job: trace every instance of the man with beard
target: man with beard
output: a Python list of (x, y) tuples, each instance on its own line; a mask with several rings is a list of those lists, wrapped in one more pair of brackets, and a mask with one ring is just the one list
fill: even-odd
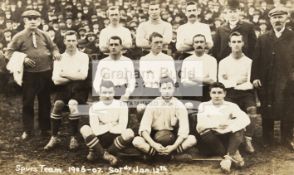
[(257, 43), (255, 50), (255, 55), (252, 67), (252, 76), (253, 84), (257, 89), (258, 87), (261, 104), (262, 123), (263, 133), (263, 140), (265, 145), (272, 145), (274, 140), (274, 120), (281, 120), (281, 140), (283, 145), (286, 146), (292, 150), (294, 150), (293, 134), (293, 113), (285, 113), (286, 109), (292, 108), (293, 104), (288, 104), (287, 100), (293, 91), (293, 79), (294, 69), (293, 65), (294, 51), (294, 33), (285, 27), (287, 21), (288, 13), (287, 9), (280, 7), (278, 7), (271, 10), (269, 13), (270, 22), (273, 29), (269, 32), (259, 37)]
[(134, 137), (134, 132), (130, 129), (127, 128), (128, 120), (128, 109), (127, 104), (119, 100), (114, 99), (115, 90), (114, 84), (110, 81), (102, 81), (100, 88), (100, 101), (94, 103), (91, 107), (89, 111), (89, 115), (90, 125), (85, 125), (81, 127), (80, 131), (86, 143), (89, 148), (89, 153), (87, 157), (88, 160), (93, 161), (97, 159), (97, 158), (101, 158), (109, 162), (113, 166), (118, 163), (118, 159), (111, 154), (116, 154), (130, 145)]
[(225, 10), (226, 20), (227, 22), (223, 25), (218, 28), (217, 27), (216, 33), (214, 37), (214, 46), (212, 49), (212, 55), (219, 61), (224, 58), (230, 54), (230, 47), (228, 46), (229, 38), (230, 34), (234, 32), (239, 32), (243, 37), (244, 45), (243, 50), (244, 54), (250, 58), (253, 58), (254, 46), (255, 48), (256, 41), (256, 37), (253, 24), (243, 21), (240, 18), (241, 12), (239, 8), (239, 4), (238, 0), (232, 0), (228, 1), (228, 6)]
[(192, 39), (194, 51), (193, 55), (190, 56), (184, 59), (183, 62), (181, 72), (181, 79), (182, 87), (181, 91), (183, 99), (192, 100), (197, 100), (201, 102), (209, 100), (209, 85), (217, 81), (217, 62), (215, 58), (205, 53), (206, 41), (206, 37), (201, 34), (196, 34)]
[(51, 105), (50, 98), (50, 94), (52, 82), (51, 78), (52, 74), (52, 67), (53, 59), (60, 60), (60, 55), (59, 51), (57, 47), (52, 41), (49, 36), (38, 28), (41, 23), (41, 15), (38, 11), (32, 10), (26, 10), (22, 15), (25, 25), (25, 29), (14, 36), (11, 41), (8, 45), (7, 50), (7, 58), (11, 58), (14, 53), (16, 53), (24, 55), (24, 59), (23, 64), (24, 64), (23, 83), (22, 82), (23, 90), (23, 133), (20, 139), (27, 140), (32, 136), (34, 127), (34, 100), (36, 96), (38, 97), (39, 125), (42, 135), (47, 135), (47, 130), (51, 129), (50, 128), (50, 111)]
[(136, 34), (136, 43), (137, 47), (139, 47), (143, 49), (143, 55), (146, 55), (151, 46), (150, 47), (149, 39), (150, 35), (154, 32), (156, 32), (160, 33), (163, 37), (164, 50), (167, 50), (168, 46), (172, 39), (172, 28), (171, 24), (162, 20), (160, 16), (160, 6), (158, 3), (152, 2), (149, 5), (149, 10), (148, 12), (149, 16), (149, 20), (145, 22), (140, 23), (137, 29)]
[(195, 145), (197, 141), (194, 135), (189, 135), (189, 128), (188, 113), (183, 103), (173, 96), (175, 89), (173, 80), (169, 77), (162, 77), (159, 84), (159, 89), (161, 96), (156, 98), (151, 102), (147, 106), (140, 124), (139, 131), (139, 136), (135, 137), (133, 141), (133, 145), (141, 151), (149, 156), (169, 156), (174, 157), (175, 154), (182, 154), (186, 150), (191, 147)]
[(243, 54), (242, 49), (244, 45), (243, 37), (239, 32), (235, 32), (230, 35), (229, 45), (232, 51), (230, 55), (220, 61), (219, 66), (218, 80), (225, 85), (226, 91), (227, 91), (226, 100), (234, 103), (238, 104), (241, 109), (249, 115), (251, 123), (246, 127), (245, 138), (245, 148), (247, 152), (252, 153), (255, 151), (252, 142), (252, 137), (254, 134), (255, 127), (257, 120), (257, 110), (254, 95), (252, 82), (251, 84), (250, 80), (251, 76), (251, 72), (252, 60)]
[(110, 23), (108, 26), (101, 30), (99, 40), (99, 46), (100, 50), (104, 53), (108, 53), (109, 51), (107, 43), (109, 40), (111, 36), (119, 36), (122, 40), (122, 45), (124, 49), (128, 49), (132, 47), (132, 39), (130, 30), (120, 24), (120, 15), (119, 8), (115, 6), (111, 6), (107, 11), (107, 15), (109, 19)]
[(199, 22), (198, 15), (197, 5), (193, 2), (188, 2), (186, 8), (186, 13), (185, 13), (188, 19), (187, 23), (180, 26), (177, 30), (177, 38), (176, 47), (177, 51), (182, 52), (181, 56), (180, 56), (179, 60), (182, 60), (194, 53), (194, 48), (193, 46), (194, 44), (191, 36), (195, 36), (197, 34), (201, 34), (205, 36), (206, 40), (206, 49), (210, 49), (213, 45), (212, 37), (211, 32), (209, 25)]
[(71, 137), (69, 147), (71, 150), (75, 149), (79, 146), (77, 141), (76, 136), (78, 132), (78, 127), (80, 115), (79, 113), (78, 106), (80, 104), (85, 104), (87, 100), (89, 91), (89, 87), (87, 81), (89, 66), (89, 58), (87, 54), (80, 52), (77, 48), (78, 41), (77, 40), (77, 33), (74, 31), (67, 31), (65, 34), (64, 43), (66, 47), (65, 53), (61, 54), (61, 61), (54, 61), (54, 66), (52, 79), (55, 85), (57, 90), (54, 101), (54, 105), (51, 114), (51, 132), (52, 136), (48, 143), (44, 148), (44, 150), (49, 150), (55, 147), (60, 143), (60, 139), (58, 137), (58, 131), (60, 127), (62, 118), (62, 112), (65, 110), (69, 110), (69, 119), (70, 135)]

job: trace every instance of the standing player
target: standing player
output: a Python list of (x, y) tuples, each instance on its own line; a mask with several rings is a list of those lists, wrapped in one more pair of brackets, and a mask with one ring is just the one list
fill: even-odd
[(167, 76), (172, 77), (174, 83), (176, 83), (176, 74), (174, 61), (172, 57), (163, 53), (162, 54), (163, 44), (163, 37), (160, 33), (155, 32), (150, 35), (150, 37), (149, 41), (151, 46), (151, 50), (150, 53), (142, 57), (141, 56), (139, 67), (140, 74), (143, 80), (143, 85), (144, 85), (142, 93), (142, 96), (148, 96), (152, 98), (156, 97), (160, 95), (159, 88), (159, 82), (162, 77)]
[(134, 66), (132, 60), (122, 55), (122, 41), (120, 37), (116, 36), (111, 36), (108, 42), (108, 48), (110, 52), (109, 56), (101, 60), (98, 65), (93, 84), (93, 86), (98, 95), (100, 94), (100, 86), (102, 81), (104, 80), (113, 81), (115, 88), (115, 96), (120, 98), (124, 101), (128, 101), (130, 96), (135, 88), (135, 79)]
[[(217, 62), (215, 58), (205, 53), (205, 48), (207, 44), (206, 37), (201, 34), (197, 34), (192, 38), (193, 42), (194, 54), (184, 59), (182, 66), (181, 73), (181, 80), (183, 87), (181, 91), (183, 99), (192, 100), (207, 101), (209, 98), (209, 85), (217, 81)], [(190, 96), (196, 96), (194, 98)]]
[(62, 113), (66, 108), (69, 109), (69, 118), (70, 134), (71, 136), (69, 148), (71, 149), (75, 149), (79, 146), (76, 137), (75, 137), (78, 132), (79, 115), (78, 105), (86, 103), (88, 97), (89, 89), (87, 80), (89, 67), (89, 59), (88, 55), (78, 50), (77, 47), (78, 42), (77, 39), (77, 33), (74, 31), (66, 31), (64, 38), (64, 43), (66, 47), (65, 53), (63, 53), (60, 61), (55, 61), (54, 66), (52, 79), (55, 85), (57, 85), (57, 92), (54, 101), (54, 105), (51, 114), (51, 129), (52, 135), (50, 140), (44, 148), (45, 150), (49, 150), (55, 147), (60, 141), (58, 137), (58, 131), (61, 125)]
[(238, 104), (241, 109), (246, 112), (249, 116), (251, 121), (250, 125), (246, 127), (245, 137), (246, 151), (252, 153), (255, 151), (251, 141), (254, 133), (256, 123), (257, 111), (257, 107), (256, 109), (254, 94), (253, 90), (253, 86), (250, 81), (251, 76), (251, 72), (252, 60), (242, 53), (242, 49), (244, 45), (243, 37), (239, 32), (235, 32), (230, 35), (229, 47), (230, 46), (232, 51), (230, 55), (220, 61), (219, 66), (219, 81), (224, 84), (227, 92), (226, 99), (228, 101)]
[(182, 52), (181, 56), (180, 56), (179, 60), (182, 60), (194, 53), (194, 45), (192, 36), (199, 34), (205, 35), (206, 41), (205, 49), (209, 49), (213, 47), (213, 42), (211, 32), (209, 25), (199, 22), (197, 4), (193, 2), (188, 2), (186, 7), (186, 11), (185, 13), (188, 20), (185, 24), (181, 25), (177, 30), (177, 38), (176, 47), (177, 51)]
[(171, 24), (162, 20), (160, 16), (160, 7), (159, 3), (151, 2), (149, 5), (149, 10), (148, 12), (149, 16), (149, 20), (145, 22), (140, 23), (136, 32), (136, 45), (144, 50), (146, 50), (146, 55), (151, 46), (150, 47), (149, 39), (150, 35), (154, 32), (158, 32), (159, 33), (163, 36), (163, 40), (164, 48), (167, 48), (167, 45), (171, 42), (172, 38), (172, 28)]
[(109, 53), (108, 42), (111, 36), (118, 36), (120, 37), (122, 41), (122, 45), (124, 49), (128, 49), (132, 47), (132, 39), (130, 30), (124, 27), (120, 24), (120, 15), (119, 8), (115, 6), (113, 6), (108, 8), (107, 13), (108, 19), (109, 17), (110, 24), (103, 29), (101, 30), (99, 40), (99, 46), (100, 50), (104, 53)]

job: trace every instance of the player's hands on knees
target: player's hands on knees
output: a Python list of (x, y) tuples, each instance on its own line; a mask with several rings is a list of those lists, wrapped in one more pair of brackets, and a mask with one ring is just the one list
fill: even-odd
[(163, 155), (167, 155), (172, 154), (170, 153), (176, 149), (173, 145), (168, 145), (167, 147), (166, 145), (164, 152), (163, 150)]
[(24, 59), (24, 64), (29, 67), (33, 67), (32, 68), (36, 66), (36, 65), (35, 61), (34, 61), (28, 57), (27, 57), (25, 58)]
[(262, 85), (260, 80), (258, 79), (257, 79), (253, 81), (253, 86), (256, 88), (263, 86)]
[(165, 150), (165, 147), (158, 143), (154, 143), (150, 146), (153, 147), (161, 156), (162, 154)]

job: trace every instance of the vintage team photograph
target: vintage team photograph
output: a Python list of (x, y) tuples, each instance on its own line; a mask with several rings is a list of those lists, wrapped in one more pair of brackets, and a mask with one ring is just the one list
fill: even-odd
[(96, 175), (118, 174), (127, 175), (220, 175), (224, 174), (239, 175), (294, 175), (294, 0), (0, 0), (0, 175), (81, 175), (85, 174)]

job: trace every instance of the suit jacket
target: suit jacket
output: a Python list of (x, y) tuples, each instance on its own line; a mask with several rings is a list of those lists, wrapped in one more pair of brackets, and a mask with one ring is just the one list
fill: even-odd
[(274, 31), (271, 31), (261, 36), (257, 41), (252, 68), (252, 80), (258, 79), (261, 80), (262, 87), (260, 88), (259, 93), (260, 98), (262, 107), (265, 113), (266, 117), (271, 117), (275, 119), (280, 119), (285, 116), (284, 110), (287, 105), (285, 98), (289, 92), (286, 92), (286, 89), (289, 89), (290, 82), (293, 81), (294, 65), (294, 32), (287, 29), (285, 29), (282, 34), (280, 38), (276, 38)]
[(216, 33), (214, 36), (214, 46), (212, 49), (212, 55), (219, 61), (229, 55), (231, 51), (231, 49), (228, 44), (230, 34), (234, 32), (238, 32), (242, 34), (243, 35), (244, 43), (243, 52), (247, 57), (252, 58), (253, 56), (254, 49), (256, 42), (256, 36), (254, 30), (254, 25), (251, 23), (246, 22), (242, 21), (239, 21), (234, 29), (230, 29), (229, 24), (227, 23), (217, 28)]

